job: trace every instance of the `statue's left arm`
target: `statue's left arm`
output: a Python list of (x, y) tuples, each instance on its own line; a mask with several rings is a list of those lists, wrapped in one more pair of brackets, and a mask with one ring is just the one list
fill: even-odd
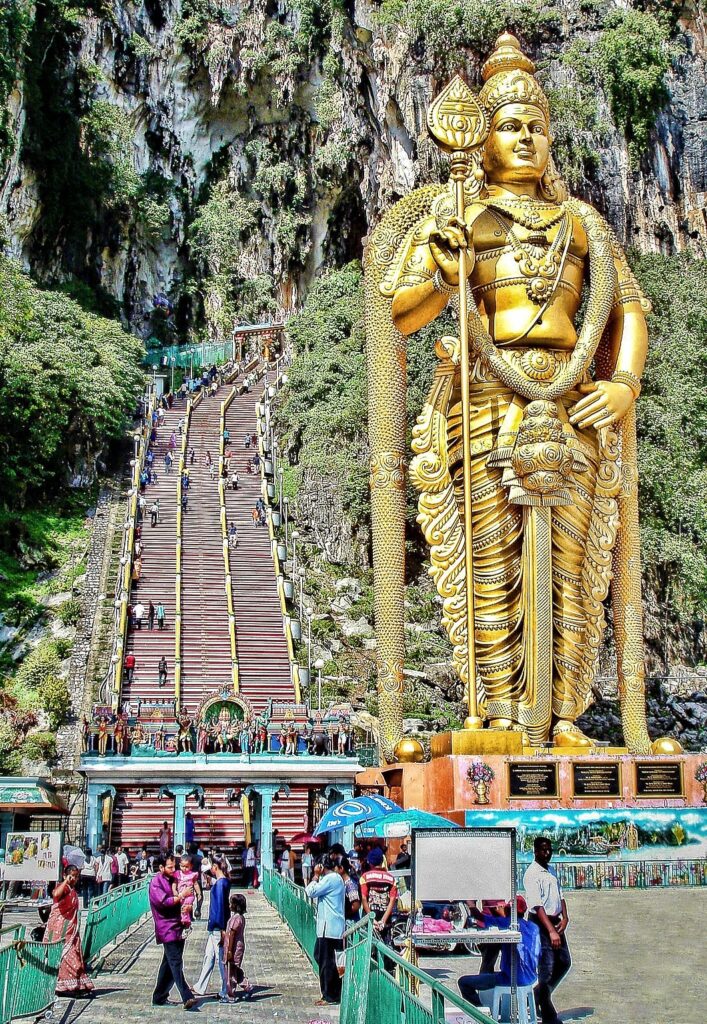
[(617, 276), (615, 298), (598, 357), (600, 379), (578, 388), (586, 394), (570, 411), (571, 422), (581, 428), (593, 426), (597, 429), (614, 425), (620, 422), (633, 405), (640, 392), (640, 383), (646, 360), (648, 339), (645, 313), (651, 305), (645, 300), (617, 242), (612, 238)]

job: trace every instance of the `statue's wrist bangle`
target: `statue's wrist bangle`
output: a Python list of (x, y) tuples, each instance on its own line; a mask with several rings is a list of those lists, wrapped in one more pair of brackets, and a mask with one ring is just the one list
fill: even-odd
[(640, 378), (636, 375), (628, 371), (617, 371), (612, 374), (611, 383), (622, 383), (629, 387), (633, 393), (636, 400), (641, 392), (642, 386)]
[(458, 285), (451, 285), (446, 282), (443, 277), (440, 269), (437, 269), (432, 279), (434, 290), (444, 295), (449, 296), (458, 292)]

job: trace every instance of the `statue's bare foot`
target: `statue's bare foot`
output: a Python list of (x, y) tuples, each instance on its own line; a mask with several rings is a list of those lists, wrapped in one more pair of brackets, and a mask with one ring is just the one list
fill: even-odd
[(559, 719), (556, 723), (552, 732), (552, 738), (555, 746), (560, 747), (580, 749), (581, 748), (591, 748), (596, 744), (588, 737), (571, 721)]

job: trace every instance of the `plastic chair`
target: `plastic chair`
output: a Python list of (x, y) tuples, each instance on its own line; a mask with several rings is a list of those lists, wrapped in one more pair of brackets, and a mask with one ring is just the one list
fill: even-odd
[[(533, 986), (517, 986), (518, 1008), (518, 1018), (519, 1024), (537, 1024), (537, 1016), (534, 995)], [(506, 986), (496, 986), (493, 990), (492, 1015), (494, 1020), (504, 1022), (510, 1021), (511, 988)], [(507, 1007), (507, 1013), (502, 1013)]]

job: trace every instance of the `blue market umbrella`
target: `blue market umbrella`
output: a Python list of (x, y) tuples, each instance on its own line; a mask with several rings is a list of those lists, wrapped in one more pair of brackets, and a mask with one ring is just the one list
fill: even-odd
[(388, 798), (378, 795), (374, 795), (348, 799), (331, 806), (324, 814), (314, 832), (315, 837), (333, 830), (401, 811), (400, 806)]
[(379, 837), (398, 838), (411, 834), (412, 829), (459, 828), (457, 824), (442, 816), (414, 808), (409, 808), (369, 821), (361, 823), (355, 831), (363, 838)]

